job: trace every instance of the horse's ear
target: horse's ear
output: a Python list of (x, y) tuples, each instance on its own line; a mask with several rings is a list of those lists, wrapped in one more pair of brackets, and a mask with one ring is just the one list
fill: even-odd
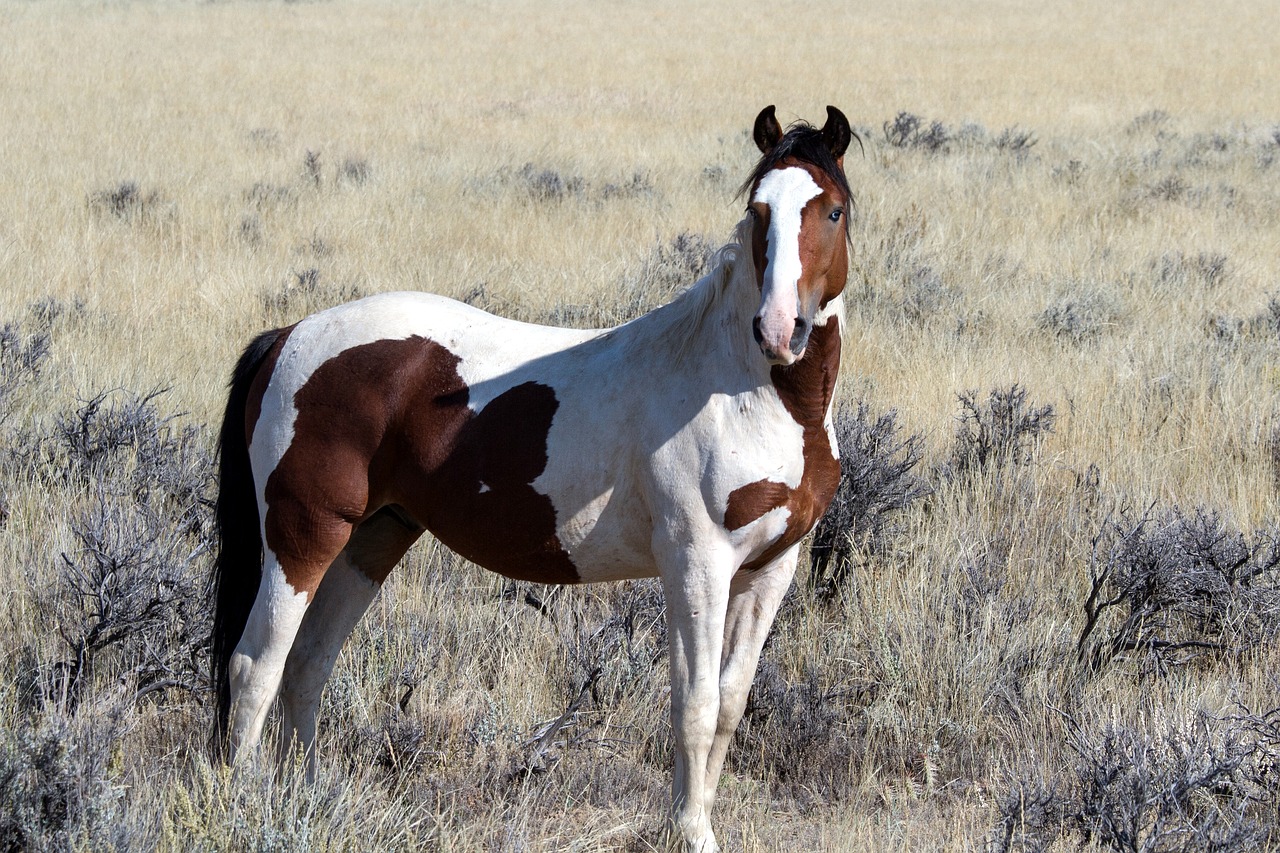
[(846, 117), (840, 110), (833, 106), (827, 105), (827, 120), (821, 131), (823, 140), (833, 156), (838, 159), (844, 154), (851, 140), (852, 130)]
[(754, 141), (761, 152), (767, 155), (777, 144), (783, 136), (783, 131), (776, 118), (774, 104), (766, 107), (760, 112), (755, 121), (753, 132)]

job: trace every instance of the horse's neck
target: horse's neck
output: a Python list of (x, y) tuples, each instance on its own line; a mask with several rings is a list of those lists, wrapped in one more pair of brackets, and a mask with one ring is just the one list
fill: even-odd
[(718, 253), (712, 270), (677, 298), (618, 330), (626, 332), (636, 346), (659, 353), (664, 362), (663, 370), (671, 374), (689, 377), (704, 375), (722, 378), (733, 386), (740, 386), (750, 374), (757, 382), (767, 381), (768, 369), (752, 337), (752, 319), (759, 305), (759, 292), (751, 272), (748, 250), (732, 243)]
[(842, 301), (838, 297), (822, 309), (825, 318), (820, 315), (816, 320), (803, 358), (788, 367), (774, 366), (770, 373), (772, 383), (788, 412), (807, 431), (825, 428), (836, 389), (841, 356), (843, 316)]
[(659, 370), (663, 375), (685, 379), (679, 394), (733, 394), (774, 389), (794, 419), (807, 429), (822, 427), (828, 414), (839, 368), (843, 315), (839, 297), (824, 307), (817, 318), (804, 358), (789, 367), (769, 367), (752, 335), (752, 321), (759, 307), (760, 295), (748, 250), (740, 243), (723, 248), (711, 272), (678, 298), (613, 332), (626, 342), (630, 362), (643, 371)]

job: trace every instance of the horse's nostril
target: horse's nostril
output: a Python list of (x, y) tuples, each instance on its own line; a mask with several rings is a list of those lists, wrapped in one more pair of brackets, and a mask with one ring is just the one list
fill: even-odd
[(761, 321), (759, 316), (754, 318), (752, 326), (753, 328), (753, 335), (757, 344), (763, 343), (763, 336), (761, 328)]
[(803, 318), (797, 318), (790, 344), (790, 351), (797, 356), (806, 348), (811, 329), (811, 324)]

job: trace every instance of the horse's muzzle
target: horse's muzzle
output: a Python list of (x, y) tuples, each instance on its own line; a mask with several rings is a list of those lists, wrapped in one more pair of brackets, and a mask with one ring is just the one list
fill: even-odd
[(774, 365), (788, 365), (802, 358), (812, 329), (812, 324), (803, 317), (796, 318), (788, 344), (785, 348), (777, 347), (766, 341), (761, 324), (761, 317), (755, 316), (752, 326), (754, 339), (769, 362)]

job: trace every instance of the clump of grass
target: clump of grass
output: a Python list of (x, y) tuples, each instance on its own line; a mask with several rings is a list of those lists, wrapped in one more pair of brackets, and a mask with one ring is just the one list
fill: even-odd
[(0, 746), (0, 848), (7, 850), (71, 851), (81, 849), (147, 849), (155, 846), (157, 822), (131, 813), (126, 800), (126, 785), (112, 766), (119, 762), (119, 751), (127, 734), (128, 724), (124, 705), (106, 699), (79, 720), (55, 711), (36, 718), (8, 719)]
[(1250, 317), (1243, 318), (1236, 316), (1216, 314), (1210, 316), (1206, 322), (1206, 332), (1213, 339), (1226, 343), (1235, 343), (1241, 341), (1275, 342), (1280, 341), (1280, 295), (1272, 294), (1262, 310)]
[(29, 404), (39, 405), (42, 401), (40, 390), (45, 383), (42, 378), (51, 356), (54, 325), (64, 316), (73, 318), (84, 312), (83, 303), (77, 300), (69, 304), (55, 298), (49, 297), (30, 304), (24, 321), (9, 321), (0, 326), (0, 529), (11, 516), (11, 491), (32, 474), (32, 445), (37, 439), (37, 431), (31, 419), (19, 416)]
[(936, 316), (956, 306), (962, 299), (959, 292), (946, 284), (941, 275), (932, 265), (920, 264), (913, 267), (905, 278), (903, 294), (900, 305), (902, 315), (911, 322), (922, 324)]
[(952, 138), (951, 134), (939, 120), (926, 124), (925, 120), (907, 111), (900, 111), (893, 120), (884, 122), (883, 129), (886, 142), (892, 146), (898, 148), (922, 150), (931, 153), (945, 152)]
[(264, 149), (273, 149), (279, 146), (280, 142), (280, 136), (279, 132), (271, 128), (264, 127), (252, 128), (246, 135), (246, 139), (254, 146)]
[(775, 662), (765, 657), (757, 671), (744, 715), (727, 761), (735, 770), (772, 779), (776, 791), (800, 802), (831, 801), (850, 791), (857, 766), (858, 742), (849, 720), (856, 712), (857, 691), (834, 682), (817, 667), (809, 667), (801, 680), (789, 681)]
[(121, 391), (104, 391), (56, 414), (50, 431), (36, 440), (38, 452), (32, 459), (42, 477), (48, 481), (77, 488), (100, 487), (112, 494), (128, 495), (141, 502), (155, 496), (177, 502), (171, 522), (176, 527), (202, 533), (208, 525), (202, 514), (208, 506), (212, 479), (212, 462), (204, 429), (182, 421), (181, 413), (162, 414), (156, 403), (168, 389), (156, 389), (143, 394)]
[(1238, 656), (1280, 635), (1280, 530), (1258, 531), (1251, 538), (1229, 527), (1218, 514), (1200, 507), (1188, 514), (1176, 507), (1160, 515), (1122, 513), (1107, 522), (1094, 539), (1091, 571), (1092, 587), (1084, 608), (1085, 622), (1077, 643), (1078, 656), (1094, 674), (1119, 657), (1136, 656), (1140, 671), (1162, 673), (1209, 653)]
[(372, 178), (372, 169), (367, 159), (354, 156), (347, 156), (338, 164), (336, 180), (338, 184), (348, 184), (358, 186), (366, 184)]
[(71, 547), (27, 575), (34, 609), (42, 623), (57, 626), (58, 650), (42, 649), (41, 654), (54, 660), (46, 666), (41, 689), (46, 699), (73, 713), (81, 704), (96, 672), (104, 667), (137, 698), (174, 687), (198, 693), (206, 683), (202, 647), (210, 627), (203, 602), (202, 558), (209, 551), (211, 528), (212, 459), (205, 434), (193, 426), (178, 426), (179, 415), (162, 415), (154, 403), (163, 391), (142, 395), (101, 393), (75, 408), (59, 414), (30, 464), (52, 485), (68, 489), (76, 503), (69, 520)]
[[(552, 586), (544, 595), (532, 587), (524, 590), (523, 601), (555, 625), (567, 665), (563, 680), (564, 711), (541, 722), (522, 740), (520, 749), (513, 757), (507, 781), (550, 772), (572, 750), (590, 751), (603, 745), (592, 736), (603, 717), (663, 689), (667, 639), (664, 598), (658, 581), (633, 581), (586, 601), (561, 595), (562, 588)], [(522, 585), (510, 586), (503, 597), (519, 598)]]
[[(332, 306), (359, 299), (366, 295), (359, 285), (347, 282), (337, 282), (327, 277), (316, 267), (307, 267), (300, 270), (295, 270), (282, 286), (265, 293), (262, 298), (263, 309), (269, 316), (291, 321)], [(313, 254), (323, 254), (327, 250), (322, 241), (317, 248), (314, 238), (308, 245)]]
[(605, 183), (599, 192), (603, 200), (651, 197), (657, 191), (651, 177), (645, 172), (637, 171), (625, 180)]
[(1087, 167), (1080, 159), (1072, 158), (1062, 165), (1054, 167), (1051, 173), (1053, 177), (1073, 186), (1079, 184), (1087, 172)]
[(946, 154), (956, 147), (978, 148), (983, 147), (1018, 156), (1026, 155), (1037, 141), (1033, 132), (1015, 126), (1006, 128), (993, 138), (983, 126), (973, 123), (964, 123), (958, 130), (949, 128), (940, 121), (928, 121), (907, 111), (901, 111), (891, 120), (883, 123), (882, 128), (886, 142), (894, 148), (919, 150), (932, 154)]
[(302, 167), (303, 180), (314, 188), (319, 188), (323, 181), (323, 172), (321, 156), (321, 152), (308, 149), (304, 156)]
[(1037, 142), (1033, 132), (1013, 126), (1005, 129), (992, 140), (991, 144), (999, 151), (1016, 154), (1026, 154)]
[[(3, 668), (8, 690), (0, 692), (4, 722), (0, 729), (0, 846), (8, 850), (153, 849), (162, 825), (153, 795), (148, 807), (140, 810), (128, 793), (140, 785), (125, 757), (154, 744), (154, 736), (172, 725), (189, 724), (209, 686), (203, 650), (210, 627), (204, 604), (204, 561), (208, 548), (212, 462), (207, 434), (158, 409), (161, 390), (139, 395), (118, 391), (96, 395), (23, 427), (20, 477), (46, 491), (54, 537), (21, 553), (14, 581), (24, 605), (11, 611), (12, 621), (29, 626), (13, 636)], [(139, 708), (162, 711), (146, 728), (148, 739), (137, 737)], [(32, 311), (51, 323), (67, 309), (51, 301)], [(150, 763), (138, 775), (157, 772)]]
[(1280, 495), (1280, 424), (1274, 424), (1263, 440), (1263, 446), (1271, 468), (1273, 488)]
[(56, 415), (53, 433), (50, 437), (55, 452), (59, 452), (58, 467), (65, 472), (64, 480), (88, 483), (106, 472), (106, 468), (118, 462), (121, 451), (137, 451), (142, 454), (156, 454), (150, 457), (143, 456), (143, 464), (160, 461), (174, 446), (175, 440), (170, 434), (169, 426), (178, 416), (161, 416), (154, 404), (168, 389), (157, 389), (141, 395), (119, 392), (103, 391)]
[(262, 244), (264, 237), (264, 231), (261, 217), (255, 214), (250, 214), (242, 217), (238, 230), (238, 236), (248, 246), (256, 248)]
[(525, 199), (544, 204), (559, 204), (569, 202), (600, 204), (630, 199), (651, 198), (659, 192), (652, 176), (647, 171), (637, 170), (623, 178), (611, 180), (591, 180), (562, 168), (538, 165), (532, 162), (527, 162), (518, 168), (501, 168), (493, 176), (475, 181), (474, 186), (482, 191), (495, 188), (505, 191), (513, 191)]
[(405, 713), (403, 707), (384, 708), (380, 718), (375, 724), (361, 727), (353, 734), (356, 740), (363, 743), (366, 749), (373, 754), (373, 764), (384, 771), (392, 779), (408, 777), (426, 770), (438, 755), (430, 739), (430, 733), (422, 721), (416, 717)]
[(1014, 383), (1009, 389), (993, 389), (984, 403), (978, 401), (977, 391), (967, 391), (958, 395), (961, 410), (947, 475), (975, 474), (986, 471), (1002, 471), (1024, 466), (1029, 463), (1044, 436), (1052, 432), (1056, 414), (1051, 404), (1038, 407), (1028, 401), (1025, 389)]
[(161, 194), (157, 190), (144, 191), (135, 180), (126, 180), (115, 186), (93, 193), (89, 198), (90, 208), (98, 213), (111, 216), (121, 221), (133, 223), (156, 218), (167, 206)]
[(702, 170), (701, 175), (702, 180), (707, 184), (717, 189), (728, 187), (730, 180), (729, 171), (724, 165), (716, 164), (706, 165)]
[(572, 627), (561, 628), (568, 658), (573, 664), (571, 682), (567, 687), (570, 694), (580, 683), (589, 682), (593, 701), (604, 707), (614, 707), (640, 692), (653, 689), (655, 674), (666, 653), (665, 601), (657, 581), (633, 581), (623, 585), (609, 599), (604, 611), (593, 615), (575, 610), (572, 615)]
[(1046, 307), (1036, 318), (1037, 328), (1076, 345), (1095, 340), (1107, 330), (1115, 326), (1121, 315), (1121, 309), (1110, 295), (1100, 289), (1086, 285), (1075, 287)]
[(298, 202), (300, 189), (321, 190), (326, 184), (326, 172), (331, 175), (331, 186), (364, 186), (373, 177), (373, 170), (367, 158), (354, 155), (345, 156), (330, 169), (326, 168), (323, 153), (318, 150), (306, 149), (300, 168), (293, 181), (282, 184), (265, 181), (255, 182), (244, 194), (247, 201), (259, 210), (292, 205)]
[(1246, 328), (1250, 333), (1262, 337), (1268, 337), (1272, 339), (1280, 339), (1280, 293), (1269, 295), (1267, 306), (1247, 321)]
[(4, 425), (11, 412), (11, 401), (21, 389), (35, 383), (51, 351), (51, 339), (48, 327), (52, 321), (51, 317), (48, 322), (42, 323), (35, 331), (26, 331), (19, 322), (9, 322), (0, 327), (0, 426)]
[(841, 477), (835, 498), (815, 530), (810, 546), (811, 582), (827, 597), (833, 596), (852, 579), (859, 558), (865, 559), (880, 553), (886, 548), (893, 528), (892, 522), (895, 513), (930, 493), (930, 488), (914, 471), (922, 457), (923, 439), (917, 433), (903, 438), (894, 409), (874, 417), (865, 401), (855, 407), (845, 404), (838, 407), (834, 420), (834, 429), (840, 452)]
[(256, 209), (260, 211), (282, 206), (291, 205), (297, 202), (297, 192), (293, 187), (264, 182), (255, 182), (244, 194), (245, 200)]
[(1218, 718), (1201, 712), (1185, 720), (1161, 718), (1137, 724), (1117, 721), (1091, 727), (1064, 713), (1066, 746), (1074, 757), (1072, 766), (1048, 773), (1025, 767), (998, 805), (999, 823), (989, 837), (988, 849), (1004, 852), (1058, 849), (1066, 842), (1121, 853), (1140, 851), (1214, 851), (1270, 848), (1280, 834), (1280, 822), (1272, 805), (1280, 789), (1274, 769), (1280, 750), (1273, 713), (1258, 715), (1248, 713)]
[(1191, 188), (1182, 176), (1175, 174), (1171, 174), (1160, 179), (1148, 187), (1147, 192), (1150, 197), (1157, 200), (1171, 202), (1182, 200), (1190, 194)]
[(570, 198), (582, 196), (586, 189), (586, 180), (579, 176), (563, 176), (560, 172), (553, 169), (536, 167), (532, 162), (523, 164), (512, 176), (515, 182), (529, 198), (541, 202), (560, 202)]
[(565, 751), (571, 749), (580, 749), (587, 745), (584, 741), (584, 736), (595, 727), (584, 724), (580, 714), (589, 698), (593, 697), (595, 686), (603, 673), (603, 669), (598, 667), (589, 672), (577, 688), (562, 713), (537, 725), (522, 741), (520, 750), (513, 755), (513, 760), (503, 780), (507, 785), (525, 782), (532, 776), (548, 774), (558, 766)]
[(1134, 117), (1127, 126), (1126, 132), (1131, 135), (1137, 135), (1149, 133), (1154, 133), (1158, 135), (1168, 134), (1172, 121), (1172, 117), (1167, 111), (1160, 109), (1152, 109)]
[(60, 554), (57, 563), (29, 580), (36, 613), (45, 624), (56, 625), (62, 648), (43, 681), (46, 699), (75, 713), (95, 675), (104, 668), (130, 691), (135, 701), (162, 690), (181, 689), (193, 694), (203, 692), (208, 678), (202, 654), (211, 625), (203, 600), (202, 555), (208, 551), (208, 542), (185, 536), (162, 509), (149, 501), (137, 505), (99, 491), (70, 526), (76, 547)]
[(1195, 287), (1206, 289), (1215, 288), (1225, 280), (1228, 272), (1228, 259), (1225, 254), (1213, 252), (1200, 252), (1193, 255), (1178, 251), (1164, 253), (1151, 261), (1151, 269), (1157, 286), (1179, 290), (1183, 290)]
[[(249, 850), (254, 851), (325, 850), (347, 845), (373, 849), (449, 849), (437, 839), (439, 826), (429, 811), (438, 801), (415, 802), (408, 792), (390, 792), (358, 770), (355, 781), (348, 772), (326, 773), (323, 764), (315, 779), (304, 779), (300, 766), (292, 765), (277, 769), (265, 762), (238, 764), (234, 772), (199, 761), (182, 778), (169, 786), (164, 804), (163, 849)], [(154, 799), (147, 808), (155, 809)]]

